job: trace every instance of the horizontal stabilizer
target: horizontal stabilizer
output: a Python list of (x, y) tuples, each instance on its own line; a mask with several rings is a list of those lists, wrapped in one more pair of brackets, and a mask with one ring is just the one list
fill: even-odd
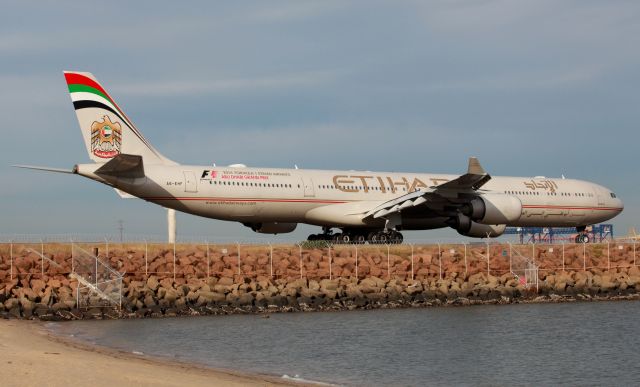
[(75, 171), (71, 169), (67, 169), (55, 168), (38, 166), (22, 165), (13, 165), (13, 167), (28, 169), (46, 171), (50, 172), (65, 173), (71, 174), (75, 173)]
[(114, 189), (119, 196), (124, 199), (133, 199), (137, 198), (137, 197), (121, 190), (117, 188), (114, 188)]
[(142, 156), (138, 155), (123, 154), (119, 154), (99, 168), (94, 173), (97, 175), (103, 175), (115, 177), (130, 178), (141, 178), (145, 176), (144, 171)]

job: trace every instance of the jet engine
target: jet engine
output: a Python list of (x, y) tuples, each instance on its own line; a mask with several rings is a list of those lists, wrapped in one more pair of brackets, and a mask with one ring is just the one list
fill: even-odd
[(297, 223), (290, 223), (268, 222), (262, 223), (244, 223), (244, 225), (251, 228), (254, 232), (266, 234), (272, 234), (289, 233), (295, 230), (297, 226)]
[(468, 231), (464, 232), (458, 231), (461, 235), (478, 238), (497, 237), (503, 234), (507, 226), (503, 224), (499, 225), (488, 225), (480, 224), (475, 222), (471, 222), (471, 225)]
[(503, 234), (506, 228), (506, 224), (489, 225), (477, 223), (467, 216), (460, 213), (455, 217), (449, 219), (446, 223), (453, 228), (460, 234), (465, 236), (481, 238), (492, 237), (497, 237)]
[(460, 212), (471, 220), (475, 222), (487, 225), (493, 225), (508, 224), (519, 219), (522, 211), (522, 202), (516, 197), (511, 195), (488, 193), (479, 196), (473, 199), (468, 203), (462, 206)]

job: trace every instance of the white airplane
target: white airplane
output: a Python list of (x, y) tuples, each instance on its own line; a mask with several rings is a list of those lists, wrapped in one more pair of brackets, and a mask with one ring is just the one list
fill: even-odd
[(324, 232), (308, 236), (310, 240), (331, 240), (342, 243), (402, 243), (401, 230), (422, 230), (452, 227), (462, 235), (472, 237), (496, 237), (502, 234), (507, 226), (577, 227), (576, 242), (588, 242), (586, 226), (611, 219), (623, 210), (623, 202), (608, 188), (586, 181), (537, 177), (491, 177), (481, 166), (476, 158), (469, 158), (467, 173), (460, 175), (263, 168), (251, 168), (238, 164), (225, 167), (181, 165), (165, 157), (150, 144), (91, 73), (64, 72), (66, 80), (89, 156), (93, 163), (75, 165), (72, 170), (22, 165), (18, 167), (77, 174), (113, 187), (122, 197), (137, 197), (164, 207), (208, 218), (240, 222), (256, 232), (274, 234), (292, 232), (299, 223), (321, 226)]

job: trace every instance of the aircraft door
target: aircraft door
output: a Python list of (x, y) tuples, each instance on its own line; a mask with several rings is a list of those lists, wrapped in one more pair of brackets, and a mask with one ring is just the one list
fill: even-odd
[(185, 192), (197, 192), (197, 183), (195, 175), (193, 171), (184, 171), (185, 185)]
[(309, 177), (301, 176), (304, 192), (304, 196), (307, 197), (314, 197), (315, 195), (313, 183), (313, 180)]

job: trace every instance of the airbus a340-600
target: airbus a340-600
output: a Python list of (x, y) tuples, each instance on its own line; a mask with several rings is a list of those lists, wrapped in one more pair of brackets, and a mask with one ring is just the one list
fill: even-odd
[(239, 222), (256, 232), (275, 234), (292, 232), (299, 222), (323, 227), (321, 233), (310, 235), (309, 240), (331, 240), (338, 242), (401, 243), (401, 230), (423, 230), (452, 227), (460, 234), (471, 237), (495, 237), (501, 235), (507, 226), (576, 226), (576, 242), (588, 242), (586, 226), (611, 219), (622, 211), (623, 203), (610, 189), (587, 181), (539, 177), (493, 177), (486, 173), (476, 158), (470, 157), (466, 173), (459, 175), (424, 173), (405, 173), (267, 168), (249, 168), (243, 165), (231, 165), (226, 167), (181, 165), (165, 157), (149, 143), (105, 89), (90, 73), (64, 72), (65, 77), (91, 163), (75, 165), (71, 170), (29, 166), (20, 167), (77, 174), (113, 187), (122, 196), (133, 196), (172, 209), (209, 218)]

